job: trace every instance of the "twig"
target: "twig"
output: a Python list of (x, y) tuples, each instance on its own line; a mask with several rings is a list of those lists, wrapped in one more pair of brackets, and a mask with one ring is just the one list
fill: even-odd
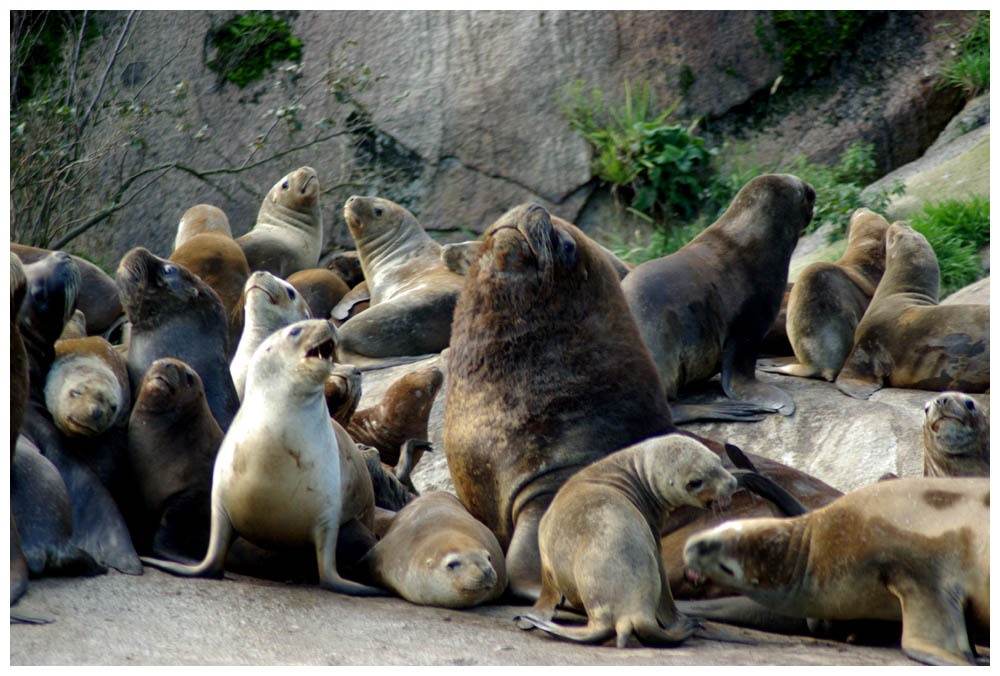
[(84, 10), (78, 39), (74, 56), (66, 98), (64, 106), (69, 107), (72, 101), (73, 94), (75, 87), (75, 82), (82, 44), (84, 37), (84, 33), (87, 23), (88, 11)]

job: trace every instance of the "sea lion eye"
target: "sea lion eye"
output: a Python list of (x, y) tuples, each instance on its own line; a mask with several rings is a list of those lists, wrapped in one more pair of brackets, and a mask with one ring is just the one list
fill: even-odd
[(965, 403), (965, 407), (970, 411), (974, 411), (976, 407), (974, 401), (970, 399), (968, 399)]
[(375, 207), (374, 206), (373, 211), (376, 217), (380, 217), (383, 213), (383, 209), (379, 207)]
[(81, 392), (75, 389), (71, 389), (69, 393), (70, 397), (75, 398), (80, 396)]
[(294, 289), (290, 287), (289, 286), (286, 290), (288, 295), (291, 300), (295, 300), (296, 296)]
[(282, 183), (281, 187), (283, 190), (287, 190), (289, 187), (289, 183), (287, 180)]
[(458, 568), (461, 564), (459, 560), (453, 560), (447, 564), (447, 568), (450, 570), (454, 570)]
[(689, 481), (687, 485), (687, 490), (690, 491), (697, 490), (701, 488), (704, 482), (700, 479), (694, 479)]
[(290, 337), (295, 337), (299, 335), (301, 332), (301, 327), (294, 327), (289, 333)]

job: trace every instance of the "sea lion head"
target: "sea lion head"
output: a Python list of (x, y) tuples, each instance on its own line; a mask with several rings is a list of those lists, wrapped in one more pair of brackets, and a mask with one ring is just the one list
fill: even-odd
[(226, 214), (220, 208), (207, 204), (198, 204), (188, 209), (183, 215), (178, 225), (174, 246), (174, 251), (186, 241), (197, 234), (209, 233), (232, 238), (232, 230)]
[(722, 465), (719, 457), (701, 443), (689, 437), (678, 434), (669, 434), (645, 440), (641, 444), (645, 446), (641, 461), (641, 470), (654, 493), (671, 506), (689, 505), (702, 508), (726, 508), (732, 504), (731, 496), (737, 489), (737, 481)]
[[(47, 375), (44, 392), (46, 405), (57, 427), (66, 435), (92, 437), (101, 434), (114, 424), (122, 411), (127, 408), (123, 391), (123, 379), (127, 383), (123, 365), (119, 375), (100, 357), (82, 350), (78, 352), (58, 358)], [(91, 340), (104, 341), (98, 337), (61, 341), (57, 348), (70, 344), (84, 345)]]
[(324, 393), (330, 416), (344, 427), (347, 428), (353, 414), (357, 408), (361, 396), (362, 372), (356, 366), (349, 364), (337, 364), (324, 384)]
[[(791, 174), (766, 174), (755, 177), (742, 187), (717, 223), (731, 223), (730, 234), (740, 243), (749, 240), (757, 242), (763, 237), (793, 244), (812, 219), (816, 195), (814, 188), (807, 182)], [(741, 215), (752, 219), (749, 223)]]
[(429, 577), (421, 586), (418, 596), (421, 603), (444, 607), (466, 607), (479, 603), (492, 595), (498, 583), (498, 576), (494, 567), (491, 554), (475, 540), (453, 533), (447, 533), (437, 538), (433, 555), (429, 555), (423, 563), (426, 569), (423, 574)]
[(885, 244), (889, 223), (880, 215), (864, 207), (855, 210), (850, 219), (848, 227), (848, 249), (863, 255), (868, 259), (884, 264)]
[(259, 222), (272, 222), (274, 215), (283, 223), (306, 227), (315, 227), (321, 224), (321, 219), (319, 205), (320, 185), (317, 172), (311, 167), (303, 166), (283, 177), (272, 186), (262, 203), (257, 220)]
[(926, 446), (951, 456), (984, 456), (988, 461), (989, 427), (989, 420), (983, 408), (977, 405), (973, 398), (960, 392), (944, 392), (931, 399), (924, 407), (925, 416), (923, 431)]
[(338, 335), (335, 326), (327, 320), (309, 319), (296, 322), (269, 336), (255, 351), (247, 371), (246, 394), (248, 398), (252, 391), (259, 389), (273, 392), (277, 387), (291, 395), (304, 397), (322, 396), (324, 384), (334, 368)]
[(27, 279), (25, 275), (23, 264), (17, 254), (10, 252), (10, 284), (11, 306), (11, 321), (16, 322), (27, 292)]
[(890, 226), (886, 235), (885, 272), (881, 283), (894, 293), (909, 292), (924, 294), (932, 298), (936, 302), (939, 296), (940, 272), (937, 258), (932, 248), (924, 236), (902, 221), (897, 221)]
[(361, 246), (371, 241), (397, 233), (406, 233), (422, 229), (414, 215), (402, 206), (386, 199), (375, 197), (355, 196), (347, 199), (344, 206), (344, 218), (356, 242)]
[(205, 399), (204, 387), (201, 379), (197, 372), (183, 361), (171, 358), (162, 358), (154, 361), (144, 374), (136, 400), (134, 411), (179, 417)]
[(684, 548), (685, 578), (697, 585), (709, 579), (725, 587), (749, 594), (781, 590), (793, 576), (795, 567), (787, 558), (792, 530), (789, 525), (793, 519), (758, 518), (727, 521), (711, 529), (700, 532), (688, 538)]
[(242, 305), (244, 309), (246, 326), (263, 326), (275, 329), (300, 320), (312, 318), (308, 304), (302, 295), (289, 283), (266, 271), (259, 270), (252, 273), (245, 283), (241, 300), (237, 305)]
[(51, 344), (55, 342), (72, 315), (76, 305), (81, 281), (79, 269), (69, 255), (60, 251), (50, 253), (23, 267), (26, 280), (26, 290), (25, 301), (20, 319), (22, 326), (28, 329), (45, 342)]
[(397, 380), (389, 387), (382, 401), (388, 403), (388, 409), (384, 413), (384, 419), (397, 421), (402, 419), (416, 421), (426, 421), (436, 395), (444, 380), (441, 370), (435, 366), (428, 367), (408, 373)]
[(177, 315), (189, 315), (194, 309), (200, 314), (212, 317), (220, 327), (226, 326), (225, 312), (222, 302), (216, 293), (208, 284), (179, 264), (158, 257), (143, 247), (137, 247), (128, 252), (122, 259), (115, 274), (115, 282), (118, 287), (120, 299), (128, 320), (133, 324), (133, 330), (154, 327), (167, 322)]

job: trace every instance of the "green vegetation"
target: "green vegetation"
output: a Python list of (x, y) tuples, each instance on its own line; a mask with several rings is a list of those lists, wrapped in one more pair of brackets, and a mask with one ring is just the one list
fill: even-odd
[(940, 85), (944, 87), (955, 87), (962, 91), (967, 97), (972, 98), (990, 89), (990, 56), (989, 33), (990, 17), (988, 11), (974, 13), (976, 20), (972, 28), (966, 33), (955, 37), (958, 52), (955, 60), (944, 68), (940, 76)]
[(990, 225), (989, 200), (982, 197), (973, 197), (967, 200), (949, 200), (926, 204), (923, 210), (910, 218), (908, 222), (917, 231), (925, 236), (935, 252), (941, 272), (941, 298), (983, 277), (985, 272), (978, 250), (989, 244), (989, 229)]
[(841, 10), (837, 11), (825, 10), (795, 11), (772, 11), (770, 31), (759, 19), (756, 28), (756, 34), (765, 50), (773, 56), (780, 56), (783, 64), (782, 75), (786, 83), (797, 84), (826, 72), (835, 58), (844, 51), (857, 37), (869, 17), (869, 12)]
[(231, 81), (241, 88), (263, 76), (276, 62), (301, 60), (303, 42), (292, 35), (288, 24), (264, 11), (252, 10), (244, 14), (238, 14), (210, 34), (210, 42), (217, 50), (215, 59), (207, 63), (208, 67), (219, 74), (220, 79)]

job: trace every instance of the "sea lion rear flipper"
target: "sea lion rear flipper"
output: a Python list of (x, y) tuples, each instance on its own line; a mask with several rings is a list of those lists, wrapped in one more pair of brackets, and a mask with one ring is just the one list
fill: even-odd
[(331, 318), (340, 322), (344, 322), (351, 317), (351, 312), (355, 305), (364, 302), (370, 302), (370, 293), (366, 282), (361, 282), (344, 295), (331, 311)]
[(901, 641), (902, 650), (907, 656), (922, 663), (934, 665), (960, 665), (977, 664), (969, 640), (961, 600), (947, 589), (929, 587), (925, 582), (907, 579), (886, 585), (888, 590), (900, 600), (903, 626)]
[(837, 389), (846, 395), (858, 399), (866, 400), (875, 392), (883, 388), (881, 385), (875, 382), (864, 381), (851, 378), (838, 377), (835, 382)]
[(757, 495), (766, 499), (775, 505), (781, 512), (783, 516), (798, 516), (809, 511), (801, 502), (785, 489), (767, 477), (759, 473), (745, 470), (732, 470), (731, 472), (737, 479), (739, 485)]
[(891, 361), (891, 356), (878, 345), (873, 349), (859, 342), (850, 353), (834, 382), (838, 390), (846, 395), (859, 399), (868, 399), (874, 392), (883, 388), (883, 376), (891, 371), (891, 367), (887, 362)]
[(757, 469), (750, 460), (739, 447), (729, 443), (724, 443), (724, 449), (729, 459), (736, 468), (746, 470), (757, 473)]
[(721, 401), (703, 404), (680, 404), (672, 403), (670, 406), (674, 425), (699, 421), (748, 422), (757, 422), (764, 419), (762, 414), (769, 414), (779, 412), (776, 408), (766, 407), (743, 401)]
[(779, 358), (763, 359), (757, 361), (757, 369), (765, 372), (783, 375), (788, 375), (802, 377), (816, 377), (820, 372), (818, 368), (800, 362), (794, 357), (777, 357)]

